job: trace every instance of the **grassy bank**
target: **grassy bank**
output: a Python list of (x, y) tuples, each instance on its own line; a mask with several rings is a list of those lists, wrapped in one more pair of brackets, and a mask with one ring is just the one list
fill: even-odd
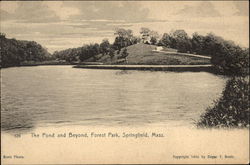
[(212, 72), (213, 70), (212, 66), (210, 65), (77, 65), (73, 67), (75, 68), (94, 69), (109, 69), (128, 70), (139, 70), (158, 71), (165, 71), (182, 72), (202, 72), (200, 71)]
[(249, 117), (250, 113), (249, 102), (249, 77), (234, 77), (229, 80), (228, 81), (224, 90), (223, 89), (222, 97), (216, 101), (214, 107), (211, 107), (207, 108), (206, 112), (202, 115), (200, 121), (198, 121), (197, 126), (200, 127), (204, 128), (214, 127), (218, 128), (225, 127), (248, 127), (249, 129)]
[[(104, 55), (100, 54), (94, 57), (96, 58), (90, 58), (86, 61), (94, 61), (101, 62), (105, 64), (113, 64), (118, 65), (116, 64), (123, 65), (123, 64), (130, 65), (194, 65), (211, 64), (209, 59), (205, 59), (196, 57), (190, 57), (184, 56), (175, 52), (172, 52), (168, 54), (160, 52), (155, 52), (156, 47), (155, 45), (151, 45), (139, 43), (139, 44), (132, 45), (127, 47), (128, 56), (127, 57), (127, 62), (123, 60), (119, 60), (120, 54), (118, 54), (118, 51), (115, 52), (113, 57), (112, 58), (108, 55)], [(120, 51), (122, 52), (124, 48)]]

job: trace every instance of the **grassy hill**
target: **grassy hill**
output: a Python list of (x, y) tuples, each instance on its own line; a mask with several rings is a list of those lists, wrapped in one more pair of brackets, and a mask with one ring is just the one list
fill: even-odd
[[(101, 62), (105, 64), (127, 64), (133, 65), (137, 64), (152, 65), (195, 65), (206, 64), (210, 64), (210, 60), (201, 58), (195, 57), (184, 56), (180, 54), (175, 52), (166, 54), (161, 52), (155, 52), (156, 46), (139, 43), (139, 44), (132, 45), (127, 47), (127, 51), (129, 54), (127, 58), (128, 62), (129, 63), (127, 63), (123, 60), (117, 58), (122, 55), (118, 54), (116, 50), (115, 55), (111, 61), (111, 59), (109, 55), (101, 55), (101, 54), (97, 56), (97, 62)], [(93, 61), (92, 57), (87, 61)]]

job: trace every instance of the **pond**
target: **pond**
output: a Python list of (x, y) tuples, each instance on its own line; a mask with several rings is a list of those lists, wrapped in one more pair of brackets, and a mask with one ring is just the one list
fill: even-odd
[(39, 127), (48, 127), (66, 126), (68, 125), (121, 127), (126, 126), (130, 127), (147, 126), (177, 127), (182, 126), (192, 127), (208, 106), (212, 106), (214, 100), (219, 98), (226, 82), (225, 78), (205, 72), (181, 72), (183, 73), (171, 72), (132, 71), (116, 70), (80, 69), (72, 68), (72, 66), (38, 66), (34, 67), (18, 67), (2, 69), (1, 74), (2, 81), (1, 86), (1, 97), (2, 101), (1, 116), (2, 131), (29, 130)]

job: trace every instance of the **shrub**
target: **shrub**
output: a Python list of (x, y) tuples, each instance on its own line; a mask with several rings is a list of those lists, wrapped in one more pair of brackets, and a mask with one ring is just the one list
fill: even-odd
[(210, 106), (206, 111), (201, 117), (197, 124), (198, 127), (249, 127), (249, 117), (250, 113), (249, 104), (249, 77), (234, 77), (229, 80), (228, 81), (224, 90), (221, 98), (215, 102), (215, 106), (211, 108)]

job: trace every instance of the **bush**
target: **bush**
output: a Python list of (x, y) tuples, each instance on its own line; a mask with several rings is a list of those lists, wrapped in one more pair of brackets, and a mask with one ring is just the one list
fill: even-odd
[(209, 107), (206, 111), (201, 117), (197, 124), (198, 127), (249, 127), (249, 117), (250, 113), (249, 104), (249, 77), (234, 77), (229, 80), (228, 81), (224, 90), (221, 98), (215, 102), (215, 106), (213, 108)]

